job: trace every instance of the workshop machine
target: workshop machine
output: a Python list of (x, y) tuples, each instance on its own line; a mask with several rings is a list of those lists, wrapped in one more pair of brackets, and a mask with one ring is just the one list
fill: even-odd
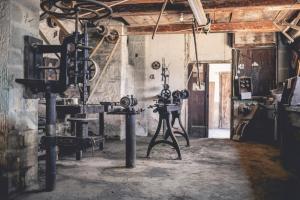
[[(112, 9), (103, 3), (95, 0), (79, 0), (75, 1), (71, 0), (45, 0), (41, 2), (41, 8), (44, 12), (44, 14), (62, 19), (68, 19), (75, 20), (75, 29), (73, 33), (65, 37), (61, 45), (44, 45), (40, 39), (29, 36), (25, 36), (25, 51), (24, 49), (25, 70), (24, 79), (16, 79), (16, 82), (23, 84), (28, 88), (28, 93), (32, 94), (31, 98), (38, 97), (36, 94), (40, 94), (45, 95), (46, 101), (46, 135), (44, 139), (44, 144), (46, 151), (46, 190), (51, 191), (55, 188), (56, 170), (56, 145), (69, 139), (76, 144), (76, 159), (79, 160), (85, 145), (85, 142), (88, 137), (88, 123), (92, 120), (96, 120), (88, 117), (88, 113), (99, 113), (100, 127), (103, 120), (104, 105), (88, 105), (87, 101), (89, 94), (89, 77), (92, 73), (89, 57), (89, 46), (87, 28), (88, 24), (100, 19), (108, 17), (112, 14)], [(69, 112), (73, 115), (69, 120), (76, 128), (76, 137), (60, 138), (56, 136), (56, 118), (57, 112)], [(70, 87), (76, 87), (80, 92), (80, 101), (78, 105), (56, 106), (56, 94), (61, 94)], [(59, 59), (59, 65), (54, 67), (45, 66), (43, 62), (44, 54), (54, 53)], [(82, 13), (90, 13), (87, 15), (81, 16)], [(55, 71), (55, 76), (51, 72)]]
[(128, 95), (123, 97), (122, 97), (119, 102), (101, 102), (101, 104), (105, 106), (105, 112), (109, 115), (122, 115), (125, 117), (126, 143), (125, 141), (126, 161), (126, 168), (133, 168), (135, 167), (136, 159), (136, 135), (135, 131), (136, 121), (136, 116), (145, 110), (136, 108), (138, 104), (138, 100), (132, 95)]
[[(177, 90), (172, 93), (169, 88), (168, 79), (169, 81), (169, 71), (165, 64), (165, 60), (163, 58), (162, 67), (162, 73), (161, 73), (163, 84), (163, 88), (161, 91), (160, 95), (157, 96), (156, 103), (153, 105), (149, 106), (149, 108), (153, 108), (153, 112), (159, 114), (159, 120), (158, 125), (156, 131), (149, 144), (147, 151), (147, 157), (149, 157), (152, 149), (155, 146), (162, 143), (172, 146), (176, 151), (179, 159), (182, 159), (181, 154), (178, 142), (174, 134), (179, 134), (183, 136), (186, 140), (188, 147), (190, 144), (188, 135), (183, 126), (180, 118), (181, 114), (182, 105), (183, 99), (187, 99), (189, 96), (189, 92), (186, 90), (179, 91)], [(182, 131), (173, 131), (173, 126), (177, 118)], [(157, 139), (161, 130), (164, 122), (166, 126), (166, 131), (163, 127), (164, 138), (160, 140)], [(171, 137), (171, 141), (167, 139)]]

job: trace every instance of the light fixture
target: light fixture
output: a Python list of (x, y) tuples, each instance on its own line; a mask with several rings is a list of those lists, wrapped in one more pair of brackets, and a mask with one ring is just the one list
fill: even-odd
[(184, 21), (184, 14), (182, 12), (180, 15), (179, 21), (182, 22)]
[(195, 19), (200, 26), (202, 25), (206, 25), (208, 22), (208, 20), (204, 11), (202, 4), (200, 0), (188, 0), (190, 6), (194, 15)]

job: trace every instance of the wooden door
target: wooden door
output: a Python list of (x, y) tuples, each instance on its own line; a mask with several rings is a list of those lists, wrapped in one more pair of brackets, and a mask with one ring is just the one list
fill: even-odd
[(230, 127), (231, 106), (231, 73), (229, 72), (225, 72), (220, 74), (220, 89), (221, 87), (220, 94), (220, 128), (227, 129), (231, 128)]
[[(189, 77), (188, 88), (190, 92), (190, 96), (188, 102), (188, 121), (189, 135), (197, 137), (208, 137), (208, 88), (209, 84), (208, 75), (208, 64), (201, 64), (199, 68), (199, 79), (198, 78), (198, 72), (197, 68), (195, 64), (190, 64), (188, 71)], [(200, 80), (200, 85), (197, 81)]]

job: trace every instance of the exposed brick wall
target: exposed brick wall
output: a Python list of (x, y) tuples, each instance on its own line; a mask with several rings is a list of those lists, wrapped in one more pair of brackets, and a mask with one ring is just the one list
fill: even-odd
[(38, 119), (37, 110), (37, 100), (23, 99), (24, 91), (24, 87), (14, 81), (17, 78), (23, 78), (24, 70), (23, 60), (24, 48), (24, 35), (30, 35), (38, 37), (39, 11), (39, 0), (1, 0), (0, 4), (0, 54), (1, 58), (0, 63), (0, 159), (1, 197), (20, 190), (29, 189), (37, 189), (37, 123)]

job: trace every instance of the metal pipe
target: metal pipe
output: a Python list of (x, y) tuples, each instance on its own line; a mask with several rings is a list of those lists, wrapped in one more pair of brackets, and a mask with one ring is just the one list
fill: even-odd
[(99, 149), (102, 150), (104, 149), (105, 136), (104, 133), (104, 113), (99, 113), (99, 134), (100, 140)]
[(46, 191), (52, 191), (55, 189), (56, 175), (56, 122), (56, 94), (52, 93), (51, 92), (51, 91), (49, 87), (46, 91)]
[(72, 34), (76, 34), (73, 36), (75, 36), (74, 40), (75, 46), (75, 53), (74, 57), (75, 71), (74, 84), (77, 85), (78, 83), (78, 77), (79, 73), (78, 64), (78, 46), (79, 32), (78, 31), (79, 27), (78, 29), (79, 24), (79, 20), (78, 11), (76, 14), (75, 28), (75, 32)]
[[(83, 67), (83, 75), (84, 73), (83, 82), (83, 90), (82, 88), (83, 96), (83, 113), (85, 113), (86, 105), (88, 98), (88, 84), (89, 76), (88, 67), (89, 53), (87, 48), (84, 48), (83, 53), (84, 60)], [(88, 47), (88, 38), (87, 27), (87, 23), (85, 23), (84, 26), (84, 46), (87, 47)]]
[(135, 114), (133, 114), (127, 113), (125, 117), (126, 117), (126, 168), (133, 168), (135, 167), (136, 155), (136, 141), (135, 128), (135, 124), (136, 118)]
[[(74, 122), (76, 123), (76, 138), (77, 138), (79, 142), (76, 151), (76, 160), (81, 160), (82, 156), (82, 151), (83, 151), (82, 147), (82, 143), (83, 139), (88, 137), (88, 122), (78, 121)], [(85, 116), (75, 116), (78, 117), (85, 118)]]
[(199, 75), (200, 77), (199, 64), (198, 55), (197, 42), (196, 33), (195, 20), (192, 26), (193, 32), (194, 43), (195, 51), (196, 60), (197, 72), (197, 79), (198, 85), (200, 88), (200, 79)]

